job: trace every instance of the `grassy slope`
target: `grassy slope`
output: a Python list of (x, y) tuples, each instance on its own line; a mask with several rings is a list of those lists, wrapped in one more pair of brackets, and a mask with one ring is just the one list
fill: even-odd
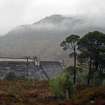
[[(105, 103), (105, 86), (98, 86), (96, 87), (87, 87), (86, 89), (86, 87), (82, 90), (77, 92), (72, 98), (70, 102), (70, 100), (65, 102), (66, 104), (67, 105), (104, 105)], [(96, 103), (100, 100), (101, 100), (100, 103), (103, 101), (104, 101), (104, 104), (98, 104)], [(89, 103), (91, 102), (91, 98), (93, 100), (94, 98), (94, 104)]]
[(48, 101), (47, 98), (48, 96), (52, 96), (52, 94), (49, 88), (48, 83), (49, 82), (43, 81), (40, 82), (36, 81), (0, 81), (0, 105), (55, 105), (58, 103), (53, 101)]
[[(48, 97), (53, 96), (53, 95), (50, 89), (47, 81), (21, 81), (17, 80), (19, 81), (0, 81), (0, 105), (60, 105), (57, 101), (52, 99), (48, 100)], [(91, 98), (94, 97), (96, 99), (101, 96), (101, 99), (102, 97), (105, 101), (105, 86), (101, 86), (99, 87), (86, 87), (79, 92), (79, 90), (72, 98), (70, 102), (70, 100), (65, 102), (66, 103), (61, 105), (91, 105), (89, 103)], [(95, 103), (94, 105), (96, 105)]]

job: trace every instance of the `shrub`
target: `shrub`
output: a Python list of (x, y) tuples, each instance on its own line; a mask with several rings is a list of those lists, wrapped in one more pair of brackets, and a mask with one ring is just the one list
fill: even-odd
[(16, 80), (17, 78), (14, 72), (9, 72), (5, 77), (4, 79), (7, 80)]
[(60, 97), (70, 98), (71, 97), (73, 93), (73, 89), (74, 89), (73, 87), (73, 83), (71, 81), (70, 76), (67, 72), (63, 72), (63, 73), (55, 78), (56, 79), (50, 80), (49, 84), (50, 82), (50, 86), (55, 96)]

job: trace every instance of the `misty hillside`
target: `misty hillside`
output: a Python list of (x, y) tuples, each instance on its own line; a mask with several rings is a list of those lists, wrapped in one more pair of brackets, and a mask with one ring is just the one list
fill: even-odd
[(88, 19), (87, 19), (84, 17), (73, 17), (57, 15), (53, 15), (48, 17), (47, 17), (37, 22), (32, 24), (19, 26), (15, 28), (9, 32), (4, 36), (3, 35), (0, 39), (0, 56), (14, 56), (18, 57), (23, 56), (39, 56), (43, 58), (52, 59), (61, 59), (63, 55), (63, 58), (67, 58), (67, 56), (64, 51), (63, 52), (59, 45), (62, 40), (68, 35), (73, 33), (81, 35), (89, 31), (98, 30), (102, 31), (105, 29), (100, 26), (99, 26), (93, 22)]

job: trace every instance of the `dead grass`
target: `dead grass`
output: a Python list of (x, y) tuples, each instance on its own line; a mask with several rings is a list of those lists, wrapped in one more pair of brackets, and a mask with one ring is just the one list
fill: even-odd
[(74, 103), (72, 104), (75, 105), (88, 105), (85, 103), (89, 103), (92, 98), (93, 100), (93, 98), (97, 100), (98, 97), (104, 98), (105, 101), (105, 86), (100, 86), (98, 87), (88, 87), (82, 90), (73, 96), (73, 97), (70, 102)]
[(53, 96), (53, 93), (51, 91), (47, 81), (27, 81), (23, 80), (22, 82), (22, 80), (14, 81), (10, 81), (2, 80), (4, 81), (0, 81), (0, 105), (90, 105), (85, 103), (89, 103), (90, 99), (93, 97), (95, 97), (97, 100), (97, 97), (101, 97), (100, 96), (104, 98), (105, 101), (105, 86), (95, 87), (87, 87), (80, 89), (80, 91), (75, 94), (72, 98), (71, 100), (64, 102), (66, 103), (58, 102), (56, 101), (58, 100), (52, 100), (54, 99), (49, 100), (49, 97)]
[(47, 97), (52, 96), (52, 93), (51, 92), (47, 81), (24, 81), (20, 80), (22, 81), (18, 80), (20, 81), (0, 81), (0, 105), (58, 105), (57, 102), (52, 101), (48, 101), (47, 98)]

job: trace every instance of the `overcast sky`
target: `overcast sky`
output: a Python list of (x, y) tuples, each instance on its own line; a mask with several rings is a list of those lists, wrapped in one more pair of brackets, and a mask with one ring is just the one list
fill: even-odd
[(82, 15), (96, 18), (97, 15), (99, 19), (100, 17), (104, 18), (105, 12), (105, 0), (0, 0), (0, 33), (1, 35), (8, 32), (10, 30), (15, 27), (19, 25), (26, 24), (30, 24), (37, 21), (46, 16), (48, 16), (54, 14), (74, 15)]

